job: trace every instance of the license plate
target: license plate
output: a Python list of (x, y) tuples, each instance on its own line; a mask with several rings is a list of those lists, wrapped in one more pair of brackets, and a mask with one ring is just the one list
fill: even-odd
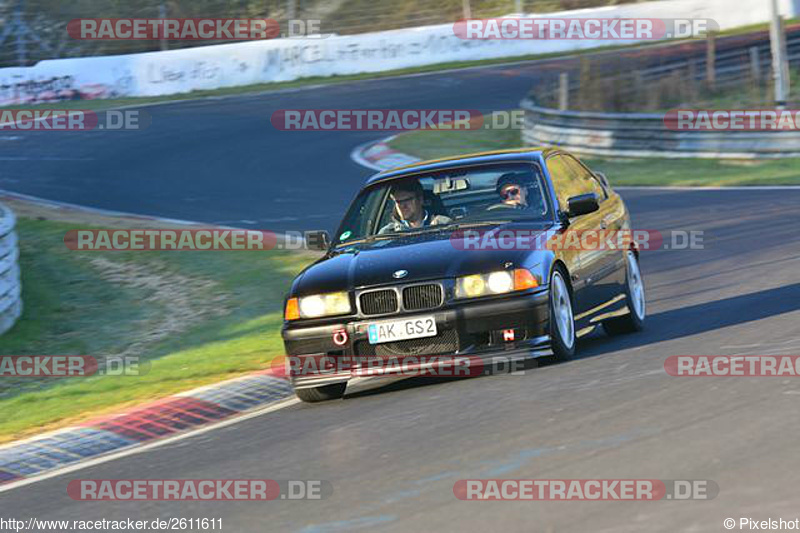
[(434, 316), (426, 316), (400, 320), (388, 321), (373, 323), (368, 326), (368, 336), (370, 344), (376, 344), (404, 340), (437, 336), (437, 331), (436, 322)]

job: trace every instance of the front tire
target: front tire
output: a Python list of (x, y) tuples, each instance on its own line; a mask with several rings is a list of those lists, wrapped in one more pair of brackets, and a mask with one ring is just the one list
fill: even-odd
[(627, 251), (626, 256), (626, 303), (630, 313), (625, 315), (605, 320), (603, 326), (607, 334), (612, 336), (640, 331), (643, 329), (646, 315), (646, 304), (644, 283), (637, 258), (633, 251)]
[(566, 280), (566, 276), (561, 268), (557, 268), (551, 273), (549, 306), (550, 310), (550, 327), (551, 347), (556, 359), (560, 361), (571, 360), (576, 354), (576, 337), (572, 298)]
[(298, 398), (304, 402), (313, 403), (337, 399), (341, 399), (344, 395), (347, 383), (338, 383), (319, 387), (309, 388), (295, 389), (295, 393)]

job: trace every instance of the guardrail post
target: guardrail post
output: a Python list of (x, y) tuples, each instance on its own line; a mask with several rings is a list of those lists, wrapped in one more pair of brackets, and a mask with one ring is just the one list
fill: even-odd
[(754, 82), (754, 84), (758, 85), (761, 79), (760, 56), (758, 47), (754, 46), (749, 48), (750, 66), (751, 76)]
[(642, 100), (646, 97), (645, 83), (642, 71), (641, 70), (637, 70), (632, 73), (633, 81), (634, 93), (632, 99), (635, 99), (637, 101), (637, 105), (641, 105)]
[(562, 72), (559, 77), (559, 110), (567, 110), (569, 107), (569, 73), (565, 72)]
[(18, 63), (20, 67), (25, 66), (27, 61), (26, 50), (26, 44), (24, 32), (22, 30), (24, 24), (23, 21), (23, 0), (19, 0), (16, 4), (13, 19), (13, 26), (15, 26), (17, 30), (16, 35), (16, 43)]
[(706, 72), (706, 79), (707, 85), (710, 90), (714, 90), (716, 83), (716, 36), (714, 32), (709, 32), (707, 38), (707, 49)]
[(777, 0), (772, 0), (771, 5), (772, 14), (771, 35), (771, 45), (773, 64), (773, 71), (775, 95), (775, 104), (779, 107), (785, 106), (790, 90), (789, 68), (788, 63), (783, 19), (778, 10)]
[[(576, 97), (576, 103), (575, 107), (582, 110), (595, 109), (595, 99), (597, 96), (595, 82), (593, 78), (593, 74), (591, 62), (586, 56), (582, 56), (579, 63), (578, 84), (578, 91)], [(569, 104), (569, 89), (567, 83), (567, 104)]]
[(750, 66), (749, 71), (751, 88), (750, 86), (753, 102), (756, 103), (760, 101), (762, 96), (760, 93), (762, 78), (759, 48), (754, 46), (749, 48), (749, 62)]
[(688, 61), (687, 74), (688, 80), (687, 80), (690, 85), (690, 90), (689, 94), (694, 101), (698, 98), (698, 63), (699, 61), (695, 58), (693, 58)]
[(160, 28), (160, 49), (163, 51), (168, 49), (168, 43), (165, 37), (164, 25), (167, 14), (166, 7), (163, 1), (159, 5), (159, 17), (162, 22)]
[(694, 58), (689, 58), (687, 65), (687, 74), (689, 78), (692, 83), (696, 83), (697, 79), (697, 68), (698, 70), (697, 60)]

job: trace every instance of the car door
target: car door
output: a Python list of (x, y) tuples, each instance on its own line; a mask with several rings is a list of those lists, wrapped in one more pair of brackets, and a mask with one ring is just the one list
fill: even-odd
[[(590, 230), (598, 231), (608, 226), (612, 215), (609, 210), (612, 206), (608, 203), (608, 194), (594, 176), (584, 167), (568, 154), (557, 152), (547, 158), (546, 162), (561, 212), (566, 213), (568, 209), (568, 199), (575, 196), (593, 193), (597, 197), (600, 207), (598, 211), (570, 219), (567, 231), (579, 236)], [(601, 306), (615, 296), (608, 282), (613, 270), (614, 254), (600, 246), (574, 251), (570, 245), (576, 243), (576, 239), (564, 239), (567, 246), (563, 253), (577, 253), (577, 268), (570, 272), (573, 287), (576, 318), (587, 314)]]
[(597, 305), (602, 305), (619, 296), (625, 281), (625, 272), (624, 251), (620, 249), (619, 231), (631, 229), (626, 226), (626, 213), (624, 205), (619, 195), (611, 193), (594, 174), (585, 165), (572, 155), (565, 155), (569, 164), (578, 178), (591, 184), (594, 193), (598, 196), (600, 209), (596, 214), (599, 221), (599, 229), (604, 230), (611, 236), (612, 247), (608, 243), (596, 252), (599, 270), (593, 278), (592, 282), (598, 294), (600, 301)]

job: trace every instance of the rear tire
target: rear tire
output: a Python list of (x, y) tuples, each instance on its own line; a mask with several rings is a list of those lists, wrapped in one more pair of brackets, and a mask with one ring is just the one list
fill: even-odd
[(566, 361), (572, 359), (576, 352), (576, 337), (572, 298), (566, 279), (566, 275), (561, 268), (555, 268), (551, 275), (549, 305), (550, 317), (549, 321), (550, 327), (551, 348), (557, 361)]
[(313, 403), (337, 399), (341, 399), (344, 395), (347, 383), (338, 383), (319, 387), (309, 388), (295, 389), (295, 393), (298, 398), (304, 402)]
[(635, 332), (643, 330), (646, 313), (646, 305), (644, 284), (637, 258), (633, 251), (627, 251), (626, 256), (626, 303), (630, 313), (625, 315), (605, 320), (602, 325), (607, 334), (612, 336)]

